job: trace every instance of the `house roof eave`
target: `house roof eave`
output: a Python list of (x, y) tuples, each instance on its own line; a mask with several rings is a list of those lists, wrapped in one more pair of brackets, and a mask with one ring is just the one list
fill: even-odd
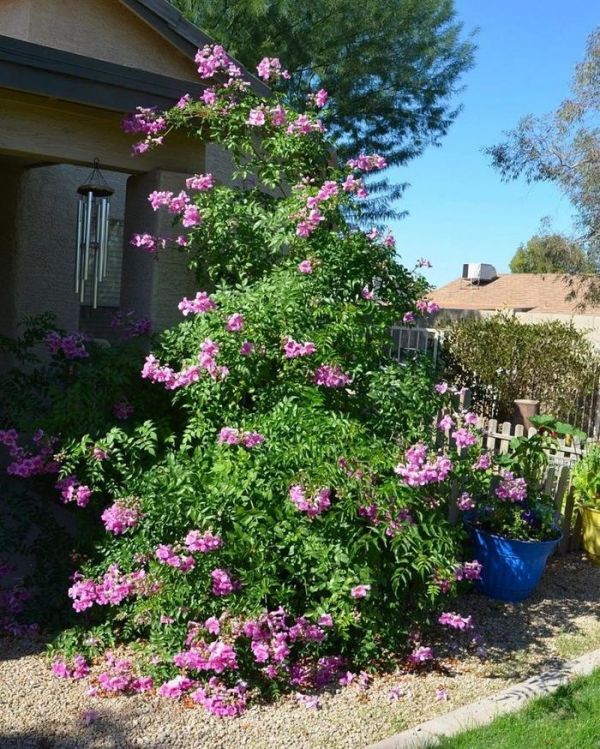
[(0, 88), (43, 96), (119, 112), (130, 112), (137, 106), (157, 106), (161, 108), (170, 107), (184, 93), (188, 92), (196, 96), (200, 96), (205, 86), (186, 81), (128, 67), (0, 35)]
[[(193, 60), (198, 49), (208, 44), (214, 44), (215, 40), (188, 20), (167, 0), (119, 0), (187, 57)], [(244, 77), (250, 82), (255, 93), (265, 96), (271, 95), (270, 89), (238, 61), (234, 60), (244, 73)]]

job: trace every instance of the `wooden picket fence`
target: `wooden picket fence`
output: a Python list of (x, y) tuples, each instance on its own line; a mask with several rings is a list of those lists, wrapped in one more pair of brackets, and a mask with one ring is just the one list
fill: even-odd
[[(497, 420), (480, 417), (478, 421), (478, 427), (483, 431), (485, 447), (488, 451), (500, 454), (506, 454), (510, 452), (510, 443), (514, 438), (525, 436), (525, 431), (523, 425), (513, 425), (509, 422), (498, 423)], [(568, 441), (562, 438), (558, 440), (558, 447), (550, 453), (550, 463), (557, 465), (571, 465), (584, 455), (586, 443), (575, 440)], [(527, 432), (528, 438), (538, 431), (532, 427)]]
[[(542, 483), (543, 491), (552, 497), (557, 511), (561, 514), (563, 538), (557, 550), (560, 555), (579, 549), (581, 545), (581, 516), (575, 505), (573, 490), (571, 482), (571, 473), (574, 463), (583, 456), (587, 442), (559, 439), (557, 448), (549, 452), (549, 461)], [(477, 425), (481, 431), (483, 447), (489, 452), (496, 454), (510, 454), (512, 439), (526, 435), (523, 425), (513, 425), (509, 422), (500, 423), (495, 419), (479, 417)], [(453, 521), (457, 519), (458, 512), (455, 507), (455, 501), (459, 494), (455, 486), (451, 492), (450, 511), (450, 519)], [(470, 402), (470, 393), (467, 389), (460, 395), (460, 409), (468, 409)], [(536, 433), (536, 429), (532, 427), (526, 432), (528, 437)]]

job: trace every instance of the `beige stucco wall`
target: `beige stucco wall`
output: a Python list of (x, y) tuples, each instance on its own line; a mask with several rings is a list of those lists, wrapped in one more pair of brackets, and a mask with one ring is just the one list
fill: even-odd
[(193, 61), (188, 59), (127, 7), (117, 0), (0, 0), (0, 34), (17, 38), (33, 43), (135, 68), (186, 80), (197, 81), (198, 77)]
[(194, 275), (187, 267), (187, 255), (171, 245), (155, 254), (149, 254), (142, 249), (127, 247), (128, 239), (136, 233), (147, 233), (171, 239), (181, 233), (181, 228), (172, 224), (172, 216), (165, 210), (153, 211), (147, 199), (149, 193), (155, 190), (167, 190), (178, 192), (185, 187), (185, 180), (188, 174), (158, 170), (147, 174), (130, 177), (127, 184), (127, 196), (125, 226), (125, 248), (123, 258), (121, 305), (123, 310), (133, 310), (139, 315), (144, 315), (152, 321), (153, 329), (158, 330), (171, 326), (182, 319), (177, 306), (183, 296), (193, 296), (197, 290)]
[[(77, 187), (87, 179), (91, 169), (66, 165), (27, 168), (3, 167), (0, 163), (0, 333), (14, 337), (25, 317), (50, 311), (55, 313), (60, 326), (70, 331), (79, 329), (80, 304), (74, 289), (75, 254), (74, 239), (76, 215)], [(105, 178), (115, 190), (111, 203), (111, 214), (114, 219), (124, 219), (127, 174), (105, 172)], [(113, 281), (119, 284), (121, 259), (121, 247), (113, 249), (111, 260), (116, 276)]]
[[(522, 322), (532, 324), (537, 324), (549, 321), (556, 320), (567, 324), (572, 323), (576, 329), (586, 332), (591, 343), (600, 350), (600, 316), (590, 315), (576, 315), (542, 312), (523, 312), (513, 311), (514, 315)], [(499, 311), (463, 309), (442, 309), (439, 313), (419, 322), (419, 327), (441, 327), (448, 322), (461, 319), (484, 318), (495, 315)]]
[(521, 321), (532, 324), (541, 323), (550, 320), (557, 320), (566, 323), (572, 323), (576, 329), (586, 332), (590, 341), (595, 347), (600, 349), (600, 316), (588, 315), (574, 315), (562, 314), (540, 313), (531, 312), (527, 313), (518, 313), (517, 311), (516, 315)]
[(132, 173), (144, 172), (160, 167), (176, 171), (200, 171), (204, 165), (204, 145), (198, 141), (193, 141), (178, 133), (170, 134), (164, 145), (141, 157), (132, 158), (131, 149), (136, 137), (123, 133), (121, 125), (123, 115), (98, 109), (0, 89), (0, 153), (30, 156), (32, 161), (54, 161), (62, 163), (89, 164), (97, 157), (105, 168)]

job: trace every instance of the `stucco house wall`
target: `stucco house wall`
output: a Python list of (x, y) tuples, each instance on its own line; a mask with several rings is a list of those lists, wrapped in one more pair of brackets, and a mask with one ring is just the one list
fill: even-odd
[[(121, 130), (122, 117), (138, 105), (168, 107), (187, 91), (198, 96), (203, 88), (194, 59), (197, 48), (212, 41), (185, 20), (167, 0), (0, 0), (0, 334), (15, 336), (24, 317), (52, 310), (60, 327), (70, 331), (81, 329), (101, 337), (109, 334), (109, 320), (117, 306), (150, 317), (156, 330), (180, 320), (177, 304), (181, 297), (196, 292), (194, 277), (187, 268), (186, 255), (173, 247), (152, 256), (130, 246), (131, 234), (144, 231), (168, 237), (174, 230), (169, 216), (152, 212), (146, 196), (155, 189), (181, 190), (189, 174), (211, 171), (219, 183), (231, 183), (232, 165), (229, 153), (216, 146), (171, 133), (165, 145), (137, 159), (131, 156), (132, 137)], [(99, 310), (80, 304), (74, 288), (77, 187), (86, 180), (95, 158), (115, 192), (110, 202), (114, 227), (110, 277), (100, 289)], [(261, 82), (249, 75), (251, 85), (262, 92), (268, 91)], [(122, 247), (114, 246), (118, 234), (122, 237)]]
[(156, 32), (144, 24), (126, 7), (118, 0), (0, 0), (0, 34), (56, 49), (64, 50), (99, 60), (120, 64), (134, 69), (145, 70), (198, 83), (198, 79), (193, 62), (175, 49)]

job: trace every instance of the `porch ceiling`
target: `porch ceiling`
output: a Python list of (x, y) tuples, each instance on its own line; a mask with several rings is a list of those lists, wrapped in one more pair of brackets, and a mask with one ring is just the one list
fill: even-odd
[(204, 170), (205, 146), (176, 132), (170, 135), (165, 146), (156, 149), (141, 157), (133, 158), (131, 154), (132, 136), (123, 133), (121, 126), (122, 113), (69, 102), (54, 100), (48, 97), (22, 93), (0, 88), (0, 159), (8, 158), (30, 164), (42, 162), (88, 165), (97, 157), (104, 168), (129, 173), (142, 173), (157, 169), (187, 173)]

